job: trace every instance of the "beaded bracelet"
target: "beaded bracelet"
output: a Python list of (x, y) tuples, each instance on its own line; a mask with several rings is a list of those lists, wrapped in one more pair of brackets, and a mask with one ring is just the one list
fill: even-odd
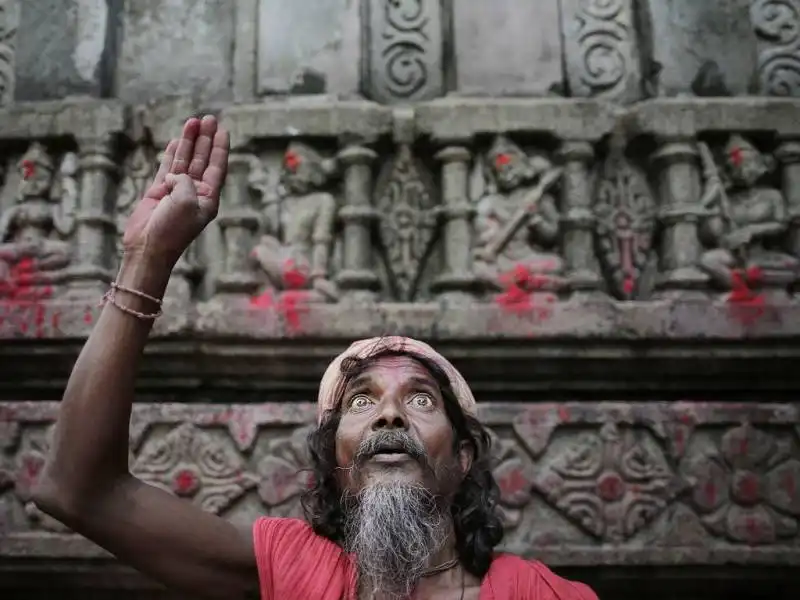
[[(112, 281), (110, 288), (103, 297), (103, 303), (107, 302), (121, 311), (143, 320), (155, 320), (163, 314), (161, 308), (163, 303), (162, 300), (136, 290), (118, 284)], [(122, 291), (155, 303), (160, 308), (154, 313), (143, 313), (132, 309), (122, 304), (116, 299), (116, 291)]]

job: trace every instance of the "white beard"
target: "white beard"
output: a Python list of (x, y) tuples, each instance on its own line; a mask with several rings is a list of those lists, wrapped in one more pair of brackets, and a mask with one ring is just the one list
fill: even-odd
[(359, 576), (359, 585), (368, 598), (380, 598), (388, 600), (398, 600), (408, 598), (428, 567), (430, 559), (438, 553), (446, 541), (450, 531), (450, 521), (431, 493), (422, 487), (405, 483), (371, 485), (360, 492), (357, 498), (350, 498), (351, 504), (348, 508), (345, 529), (345, 549), (355, 554)]

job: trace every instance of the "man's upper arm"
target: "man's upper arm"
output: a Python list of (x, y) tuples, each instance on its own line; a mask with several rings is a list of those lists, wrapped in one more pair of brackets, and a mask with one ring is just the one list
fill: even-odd
[(130, 476), (92, 506), (88, 517), (80, 517), (67, 524), (142, 573), (174, 590), (195, 595), (202, 598), (258, 598), (259, 585), (252, 536), (249, 529), (246, 533), (229, 522)]

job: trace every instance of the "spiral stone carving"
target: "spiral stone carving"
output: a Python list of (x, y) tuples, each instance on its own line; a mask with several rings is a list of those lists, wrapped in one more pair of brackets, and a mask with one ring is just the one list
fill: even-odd
[(419, 101), (438, 95), (442, 76), (435, 71), (441, 64), (441, 49), (440, 4), (432, 0), (373, 0), (371, 7), (371, 86), (376, 99), (384, 102), (401, 101)]
[(581, 72), (579, 77), (581, 84), (587, 87), (592, 96), (603, 95), (614, 95), (624, 84), (629, 67), (626, 49), (631, 34), (624, 13), (626, 6), (624, 0), (583, 0), (575, 16), (578, 33), (578, 49), (580, 53)]
[(800, 0), (756, 0), (751, 7), (751, 21), (756, 34), (763, 45), (758, 60), (758, 68), (759, 80), (762, 93), (773, 96), (800, 96)]

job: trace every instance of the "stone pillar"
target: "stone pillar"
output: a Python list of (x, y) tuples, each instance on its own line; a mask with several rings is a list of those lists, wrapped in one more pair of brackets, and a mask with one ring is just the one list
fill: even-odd
[(699, 202), (702, 195), (702, 183), (697, 151), (694, 143), (687, 139), (660, 140), (659, 148), (653, 157), (654, 166), (657, 171), (659, 209), (659, 219), (662, 226), (662, 245), (660, 251), (660, 273), (657, 285), (657, 296), (664, 298), (679, 296), (682, 300), (690, 296), (705, 297), (704, 291), (708, 278), (699, 270), (698, 265), (702, 250), (698, 233), (700, 216), (702, 212)]
[(345, 298), (352, 300), (374, 300), (375, 292), (380, 285), (373, 268), (373, 250), (371, 236), (371, 227), (376, 215), (371, 201), (373, 176), (371, 164), (377, 158), (377, 154), (367, 147), (356, 145), (349, 145), (339, 152), (338, 159), (344, 166), (344, 205), (341, 209), (339, 215), (344, 224), (343, 235), (343, 262), (342, 267), (336, 278), (337, 284), (344, 293)]
[(559, 150), (559, 157), (563, 163), (564, 171), (561, 182), (561, 195), (563, 238), (563, 248), (565, 268), (573, 298), (600, 296), (602, 282), (594, 247), (594, 227), (593, 198), (590, 173), (590, 165), (594, 155), (594, 150), (590, 142), (578, 140), (565, 140)]
[(114, 216), (114, 199), (111, 193), (113, 180), (117, 168), (113, 158), (115, 148), (111, 137), (78, 140), (79, 152), (80, 193), (74, 240), (74, 256), (68, 272), (68, 295), (73, 298), (94, 297), (103, 293), (112, 278), (116, 259), (116, 222)]
[(442, 233), (443, 237), (444, 261), (442, 274), (435, 280), (434, 289), (443, 300), (472, 300), (468, 293), (474, 288), (474, 277), (471, 271), (471, 263), (470, 254), (472, 245), (471, 226), (470, 222), (474, 209), (468, 198), (469, 170), (471, 155), (466, 145), (454, 144), (445, 147), (438, 152), (435, 158), (442, 163), (441, 174), (441, 186), (443, 202), (440, 213), (443, 220)]
[(221, 230), (224, 243), (224, 267), (215, 282), (215, 290), (217, 294), (250, 296), (257, 292), (258, 282), (250, 262), (250, 254), (255, 245), (254, 234), (258, 230), (259, 220), (258, 213), (251, 206), (249, 186), (248, 180), (252, 156), (242, 152), (232, 152), (229, 159), (229, 169), (217, 222)]
[[(782, 166), (782, 189), (785, 199), (790, 222), (787, 246), (787, 251), (794, 256), (800, 258), (800, 139), (783, 140), (775, 153)], [(800, 277), (794, 281), (796, 286), (800, 281)]]

